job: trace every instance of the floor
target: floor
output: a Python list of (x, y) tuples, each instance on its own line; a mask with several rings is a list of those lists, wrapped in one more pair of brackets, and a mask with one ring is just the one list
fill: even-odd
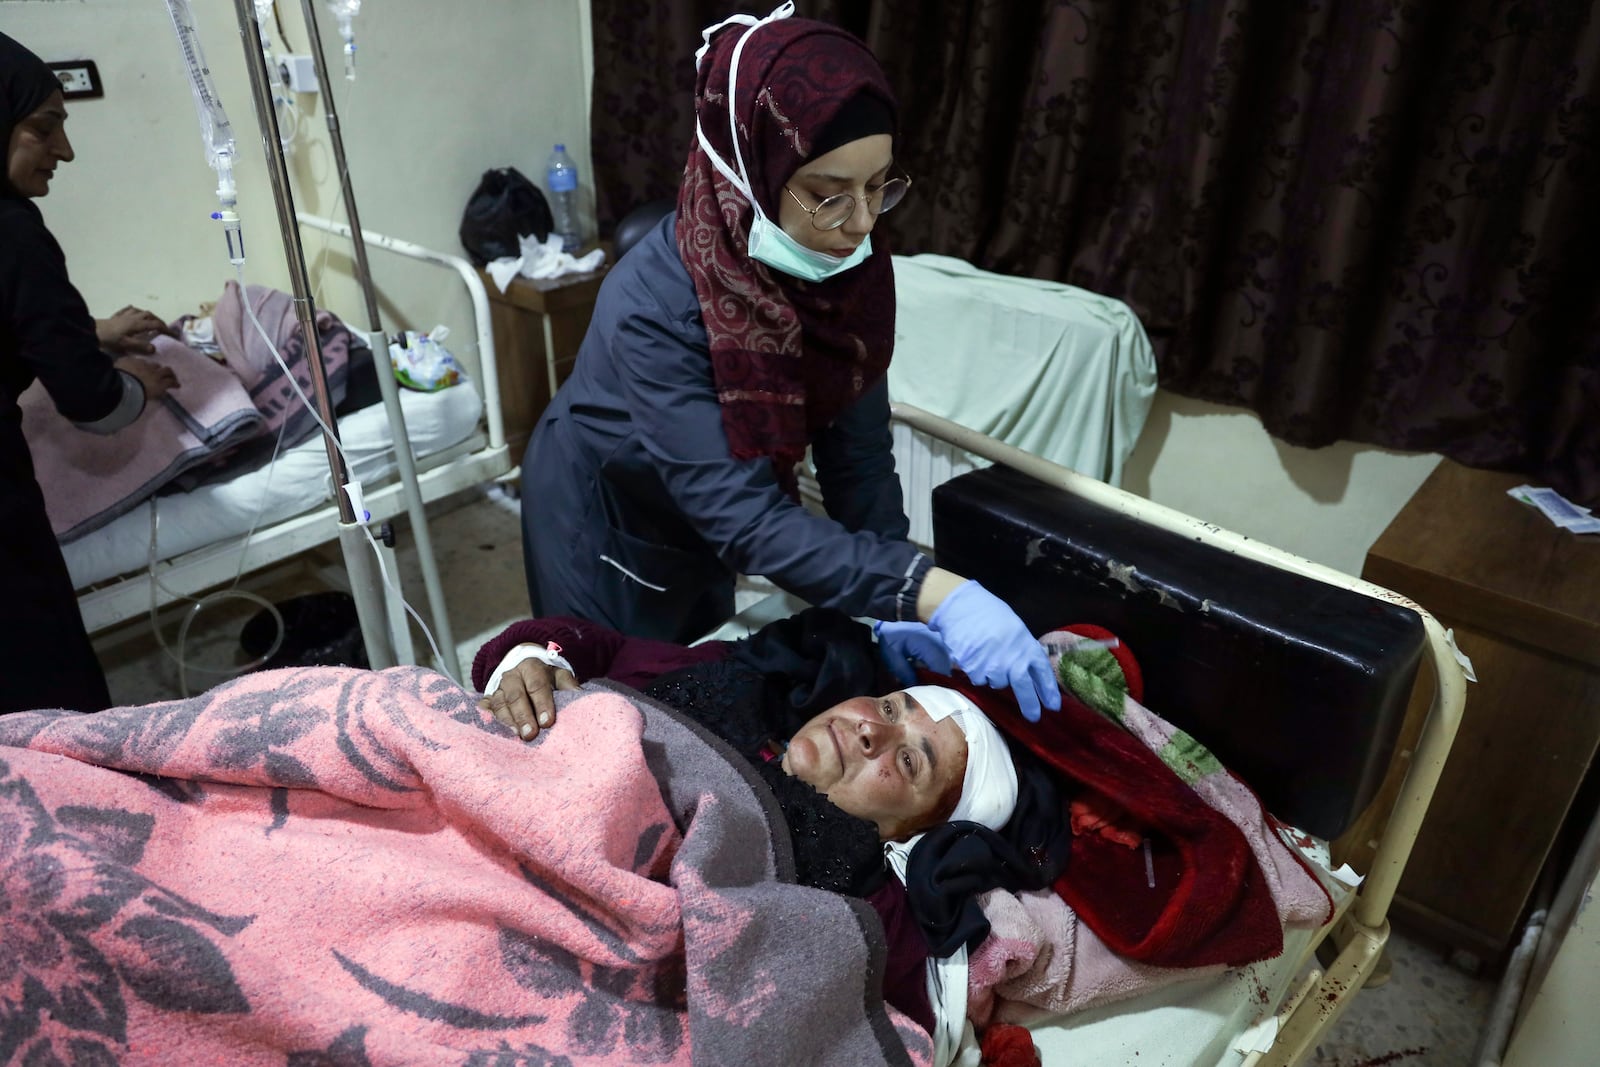
[[(1391, 939), (1392, 978), (1383, 986), (1362, 992), (1309, 1062), (1320, 1067), (1461, 1067), (1472, 1062), (1480, 1029), (1496, 990), (1493, 978), (1474, 977), (1453, 966), (1444, 955), (1397, 931)], [(455, 633), (458, 659), (466, 666), (483, 641), (526, 612), (517, 503), (497, 490), (463, 494), (432, 508), (430, 526)], [(167, 700), (182, 695), (182, 674), (193, 692), (217, 683), (227, 669), (248, 661), (239, 648), (238, 635), (242, 624), (261, 609), (253, 602), (233, 598), (208, 604), (191, 620), (181, 654), (188, 667), (181, 672), (175, 659), (158, 645), (147, 618), (97, 642), (116, 702), (126, 704)], [(337, 554), (248, 583), (259, 594), (275, 602), (307, 589), (336, 587), (343, 573)], [(401, 540), (402, 585), (418, 614), (429, 617), (415, 555)], [(168, 611), (161, 621), (166, 643), (175, 654), (184, 611)], [(757, 590), (743, 593), (741, 607), (762, 594)], [(417, 648), (427, 650), (427, 640), (418, 633)]]

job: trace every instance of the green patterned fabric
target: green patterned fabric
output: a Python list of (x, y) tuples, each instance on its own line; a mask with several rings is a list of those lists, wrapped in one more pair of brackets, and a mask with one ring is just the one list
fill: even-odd
[(1071, 647), (1060, 659), (1058, 673), (1062, 684), (1083, 702), (1100, 713), (1118, 722), (1122, 722), (1124, 698), (1127, 694), (1127, 682), (1121, 667), (1111, 651), (1098, 642), (1085, 640)]
[[(1114, 654), (1102, 642), (1085, 638), (1065, 650), (1058, 661), (1057, 672), (1063, 685), (1081, 701), (1112, 720), (1125, 725), (1126, 677)], [(1224, 768), (1211, 751), (1187, 733), (1163, 723), (1172, 732), (1170, 738), (1156, 751), (1162, 760), (1190, 787), (1205, 776), (1222, 772)]]

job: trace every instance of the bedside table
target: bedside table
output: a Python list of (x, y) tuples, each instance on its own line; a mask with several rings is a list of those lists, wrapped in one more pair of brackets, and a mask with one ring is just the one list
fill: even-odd
[(600, 286), (609, 268), (609, 262), (597, 272), (536, 280), (517, 276), (502, 294), (487, 272), (479, 268), (489, 297), (506, 442), (514, 462), (519, 463), (536, 421), (569, 371), (589, 324)]
[[(1397, 920), (1430, 937), (1494, 962), (1506, 952), (1564, 821), (1570, 816), (1586, 825), (1594, 812), (1570, 810), (1600, 746), (1600, 538), (1577, 538), (1506, 494), (1509, 488), (1529, 482), (1528, 476), (1470, 469), (1445, 459), (1369, 550), (1361, 576), (1414, 599), (1452, 629), (1460, 649), (1472, 660), (1479, 682), (1469, 686), (1463, 723), (1393, 904)], [(1430, 678), (1420, 679), (1399, 744), (1403, 750), (1414, 746), (1433, 686)], [(1343, 840), (1360, 855), (1360, 842)]]

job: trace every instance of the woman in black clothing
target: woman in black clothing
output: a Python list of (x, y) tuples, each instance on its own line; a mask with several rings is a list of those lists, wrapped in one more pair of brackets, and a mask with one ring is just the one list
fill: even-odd
[(0, 178), (0, 608), (6, 615), (0, 647), (0, 712), (42, 708), (101, 709), (110, 704), (106, 683), (81, 620), (72, 584), (50, 525), (21, 426), (20, 395), (37, 378), (61, 413), (86, 432), (109, 434), (135, 421), (148, 401), (179, 385), (173, 372), (132, 354), (149, 351), (148, 336), (166, 327), (150, 312), (127, 307), (108, 320), (95, 321), (68, 278), (63, 254), (31, 200), (47, 195), (56, 167), (75, 156), (64, 129), (67, 114), (57, 78), (39, 58), (14, 40), (0, 33), (0, 144), (5, 147), (5, 169)]

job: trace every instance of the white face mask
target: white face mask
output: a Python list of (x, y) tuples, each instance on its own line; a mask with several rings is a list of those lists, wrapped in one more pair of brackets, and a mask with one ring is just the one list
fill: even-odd
[(732, 23), (749, 26), (736, 44), (730, 64), (728, 105), (730, 136), (737, 165), (737, 171), (714, 150), (696, 118), (696, 132), (700, 145), (714, 165), (749, 202), (754, 212), (746, 247), (751, 258), (783, 273), (807, 281), (821, 281), (857, 266), (871, 255), (870, 235), (847, 257), (838, 257), (805, 247), (764, 214), (753, 193), (740, 151), (733, 94), (737, 79), (738, 64), (745, 42), (759, 26), (793, 15), (794, 3), (788, 0), (763, 20), (747, 15), (736, 15), (703, 31), (703, 44), (696, 54), (697, 70), (716, 31)]
[(794, 277), (813, 282), (820, 281), (857, 266), (871, 254), (870, 234), (846, 257), (839, 257), (809, 249), (801, 244), (774, 222), (765, 217), (757, 206), (751, 225), (747, 245), (751, 258)]

